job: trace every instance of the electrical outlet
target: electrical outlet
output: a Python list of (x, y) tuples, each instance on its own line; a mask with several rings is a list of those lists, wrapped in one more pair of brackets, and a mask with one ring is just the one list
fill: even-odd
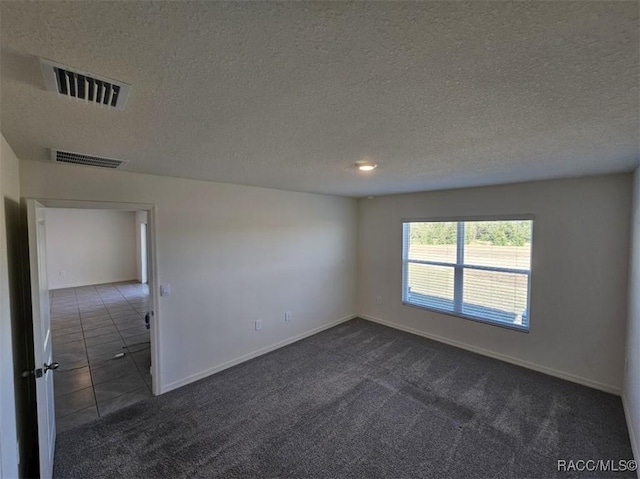
[(257, 331), (262, 330), (262, 320), (260, 319), (255, 321), (255, 330)]
[(66, 271), (64, 270), (60, 270), (59, 272), (59, 276), (60, 278), (64, 278), (66, 275)]
[(285, 320), (286, 322), (290, 322), (292, 318), (292, 315), (291, 311), (286, 311), (285, 314)]
[(382, 303), (382, 296), (377, 296), (376, 299), (376, 303), (379, 305), (383, 304)]

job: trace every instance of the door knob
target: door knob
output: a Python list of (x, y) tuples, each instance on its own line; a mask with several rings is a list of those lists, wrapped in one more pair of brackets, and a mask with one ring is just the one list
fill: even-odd
[(59, 363), (57, 362), (53, 362), (49, 364), (44, 363), (44, 373), (45, 373), (49, 370), (55, 370), (59, 367)]

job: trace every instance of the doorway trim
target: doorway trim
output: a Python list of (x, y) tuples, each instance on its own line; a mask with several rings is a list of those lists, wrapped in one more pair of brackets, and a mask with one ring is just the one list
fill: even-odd
[(158, 271), (157, 244), (157, 235), (156, 226), (157, 208), (155, 204), (141, 203), (109, 202), (84, 200), (49, 199), (35, 198), (29, 198), (37, 201), (47, 208), (99, 209), (125, 211), (146, 211), (148, 216), (147, 221), (148, 263), (148, 274), (150, 317), (150, 333), (152, 389), (152, 395), (157, 396), (162, 393), (161, 381), (160, 344), (160, 310), (158, 298), (158, 286), (159, 282)]

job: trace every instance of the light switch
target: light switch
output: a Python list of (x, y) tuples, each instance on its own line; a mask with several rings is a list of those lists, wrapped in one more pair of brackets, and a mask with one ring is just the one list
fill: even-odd
[(170, 284), (162, 284), (160, 287), (160, 292), (161, 296), (169, 296), (171, 292), (171, 289)]

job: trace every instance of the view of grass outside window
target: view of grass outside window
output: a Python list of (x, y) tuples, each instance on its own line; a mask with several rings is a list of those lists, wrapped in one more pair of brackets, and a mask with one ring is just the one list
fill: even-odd
[(529, 330), (529, 294), (531, 270), (531, 246), (533, 221), (529, 219), (482, 221), (433, 221), (403, 223), (403, 303), (523, 330)]

